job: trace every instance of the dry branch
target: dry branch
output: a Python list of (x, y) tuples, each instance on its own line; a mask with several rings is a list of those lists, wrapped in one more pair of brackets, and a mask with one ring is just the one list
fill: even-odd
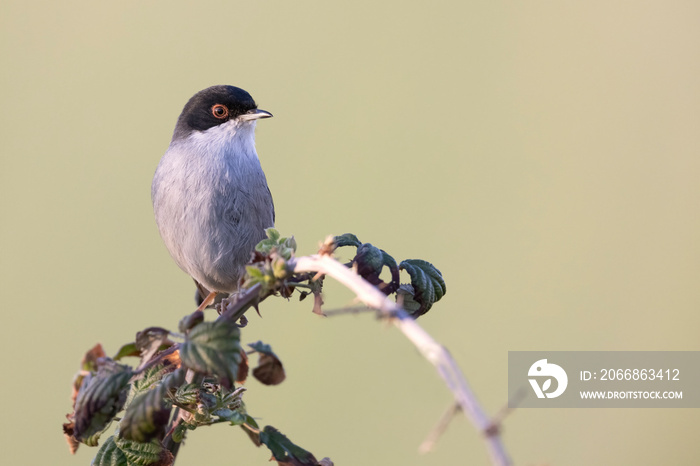
[(294, 258), (294, 273), (313, 272), (331, 276), (356, 294), (359, 301), (368, 306), (378, 310), (397, 327), (401, 330), (404, 334), (436, 369), (452, 393), (461, 410), (484, 437), (493, 464), (501, 466), (510, 465), (511, 461), (501, 441), (499, 429), (490, 419), (480, 405), (458, 366), (445, 347), (439, 344), (396, 303), (387, 298), (384, 294), (352, 270), (328, 255), (314, 255)]

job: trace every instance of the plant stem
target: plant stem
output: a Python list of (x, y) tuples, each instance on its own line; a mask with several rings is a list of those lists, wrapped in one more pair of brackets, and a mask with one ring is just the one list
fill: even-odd
[(461, 410), (484, 437), (490, 454), (492, 463), (501, 466), (512, 465), (511, 461), (500, 438), (499, 430), (495, 424), (487, 415), (477, 400), (459, 367), (445, 347), (432, 338), (401, 306), (391, 300), (378, 289), (362, 278), (353, 270), (347, 267), (329, 255), (313, 255), (293, 259), (295, 273), (304, 272), (315, 272), (331, 276), (356, 294), (359, 300), (368, 306), (378, 310), (398, 328), (417, 348), (436, 369), (452, 393)]

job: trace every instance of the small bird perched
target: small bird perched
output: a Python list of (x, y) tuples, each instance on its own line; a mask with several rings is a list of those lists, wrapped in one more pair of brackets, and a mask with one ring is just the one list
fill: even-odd
[(272, 197), (255, 148), (254, 132), (257, 119), (273, 117), (271, 113), (259, 109), (249, 93), (237, 87), (221, 85), (207, 88), (197, 93), (188, 101), (179, 117), (169, 147), (159, 162), (152, 184), (152, 199), (156, 222), (165, 245), (178, 266), (195, 280), (202, 301), (200, 310), (213, 302), (217, 293), (231, 293), (237, 289), (247, 263), (256, 244), (265, 237), (265, 229), (274, 226), (275, 213)]

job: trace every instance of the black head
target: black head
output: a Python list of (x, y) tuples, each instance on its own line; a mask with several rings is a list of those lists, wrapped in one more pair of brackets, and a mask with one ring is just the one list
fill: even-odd
[(216, 85), (203, 90), (197, 93), (188, 101), (178, 119), (174, 134), (173, 139), (183, 138), (195, 131), (203, 131), (239, 117), (244, 114), (255, 113), (257, 105), (249, 93), (242, 89), (228, 85)]

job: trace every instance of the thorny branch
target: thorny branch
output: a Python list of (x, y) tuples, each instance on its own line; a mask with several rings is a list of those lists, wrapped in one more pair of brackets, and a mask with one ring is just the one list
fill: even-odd
[(456, 402), (471, 422), (484, 437), (493, 464), (503, 466), (512, 464), (500, 437), (500, 429), (492, 422), (479, 403), (458, 366), (445, 347), (439, 344), (398, 305), (352, 270), (328, 255), (314, 255), (294, 258), (294, 273), (313, 272), (331, 276), (356, 294), (359, 301), (379, 311), (405, 335), (437, 370), (454, 396)]
[[(296, 248), (294, 238), (282, 238), (275, 230), (268, 230), (268, 239), (261, 242), (247, 274), (246, 286), (217, 305), (219, 316), (214, 322), (206, 322), (200, 310), (180, 320), (179, 334), (160, 327), (150, 327), (137, 334), (135, 342), (123, 346), (115, 360), (140, 350), (142, 361), (136, 370), (106, 358), (100, 345), (87, 352), (73, 386), (74, 413), (69, 414), (63, 429), (73, 454), (80, 442), (95, 447), (102, 430), (115, 420), (120, 421), (120, 431), (104, 441), (95, 458), (96, 464), (107, 465), (124, 460), (127, 453), (138, 457), (139, 464), (151, 464), (158, 455), (158, 464), (172, 465), (186, 432), (200, 426), (226, 422), (244, 426), (256, 445), (266, 444), (278, 462), (300, 464), (332, 464), (325, 458), (318, 463), (311, 453), (295, 445), (271, 425), (259, 430), (246, 410), (237, 413), (229, 409), (218, 413), (219, 405), (192, 400), (185, 394), (181, 400), (172, 396), (183, 387), (196, 386), (197, 396), (214, 396), (211, 388), (233, 384), (241, 364), (240, 327), (244, 326), (245, 312), (270, 296), (277, 295), (288, 298), (296, 287), (303, 288), (301, 297), (314, 294), (314, 312), (322, 314), (322, 278), (328, 274), (353, 292), (364, 307), (352, 307), (328, 311), (327, 316), (371, 311), (399, 328), (436, 369), (454, 396), (454, 403), (422, 447), (433, 444), (457, 412), (463, 412), (485, 439), (492, 463), (496, 465), (510, 465), (511, 461), (500, 439), (500, 427), (509, 410), (504, 410), (492, 419), (487, 416), (449, 352), (418, 325), (414, 318), (423, 314), (447, 291), (441, 273), (430, 263), (418, 259), (405, 260), (399, 264), (385, 252), (348, 234), (327, 240), (317, 255), (296, 258), (293, 254)], [(282, 365), (268, 346), (259, 341), (253, 349), (271, 358), (273, 368), (254, 376), (266, 384), (274, 384), (284, 380)], [(351, 264), (342, 264), (330, 255), (338, 246), (356, 246), (358, 251)], [(136, 389), (137, 396), (124, 408), (129, 384), (147, 375), (150, 385)], [(169, 360), (176, 352), (181, 366), (178, 370), (152, 373), (151, 369)], [(377, 277), (385, 266), (392, 271), (392, 281), (386, 284)], [(411, 284), (400, 285), (398, 275), (400, 268), (411, 276)], [(109, 361), (115, 366), (109, 370), (98, 369), (99, 361)], [(399, 291), (397, 304), (386, 295)], [(205, 375), (214, 381), (205, 386), (201, 385)], [(168, 340), (169, 335), (185, 340), (179, 343)], [(124, 418), (114, 416), (122, 409), (127, 410)], [(197, 420), (201, 405), (205, 416)], [(160, 437), (162, 443), (149, 441)]]

